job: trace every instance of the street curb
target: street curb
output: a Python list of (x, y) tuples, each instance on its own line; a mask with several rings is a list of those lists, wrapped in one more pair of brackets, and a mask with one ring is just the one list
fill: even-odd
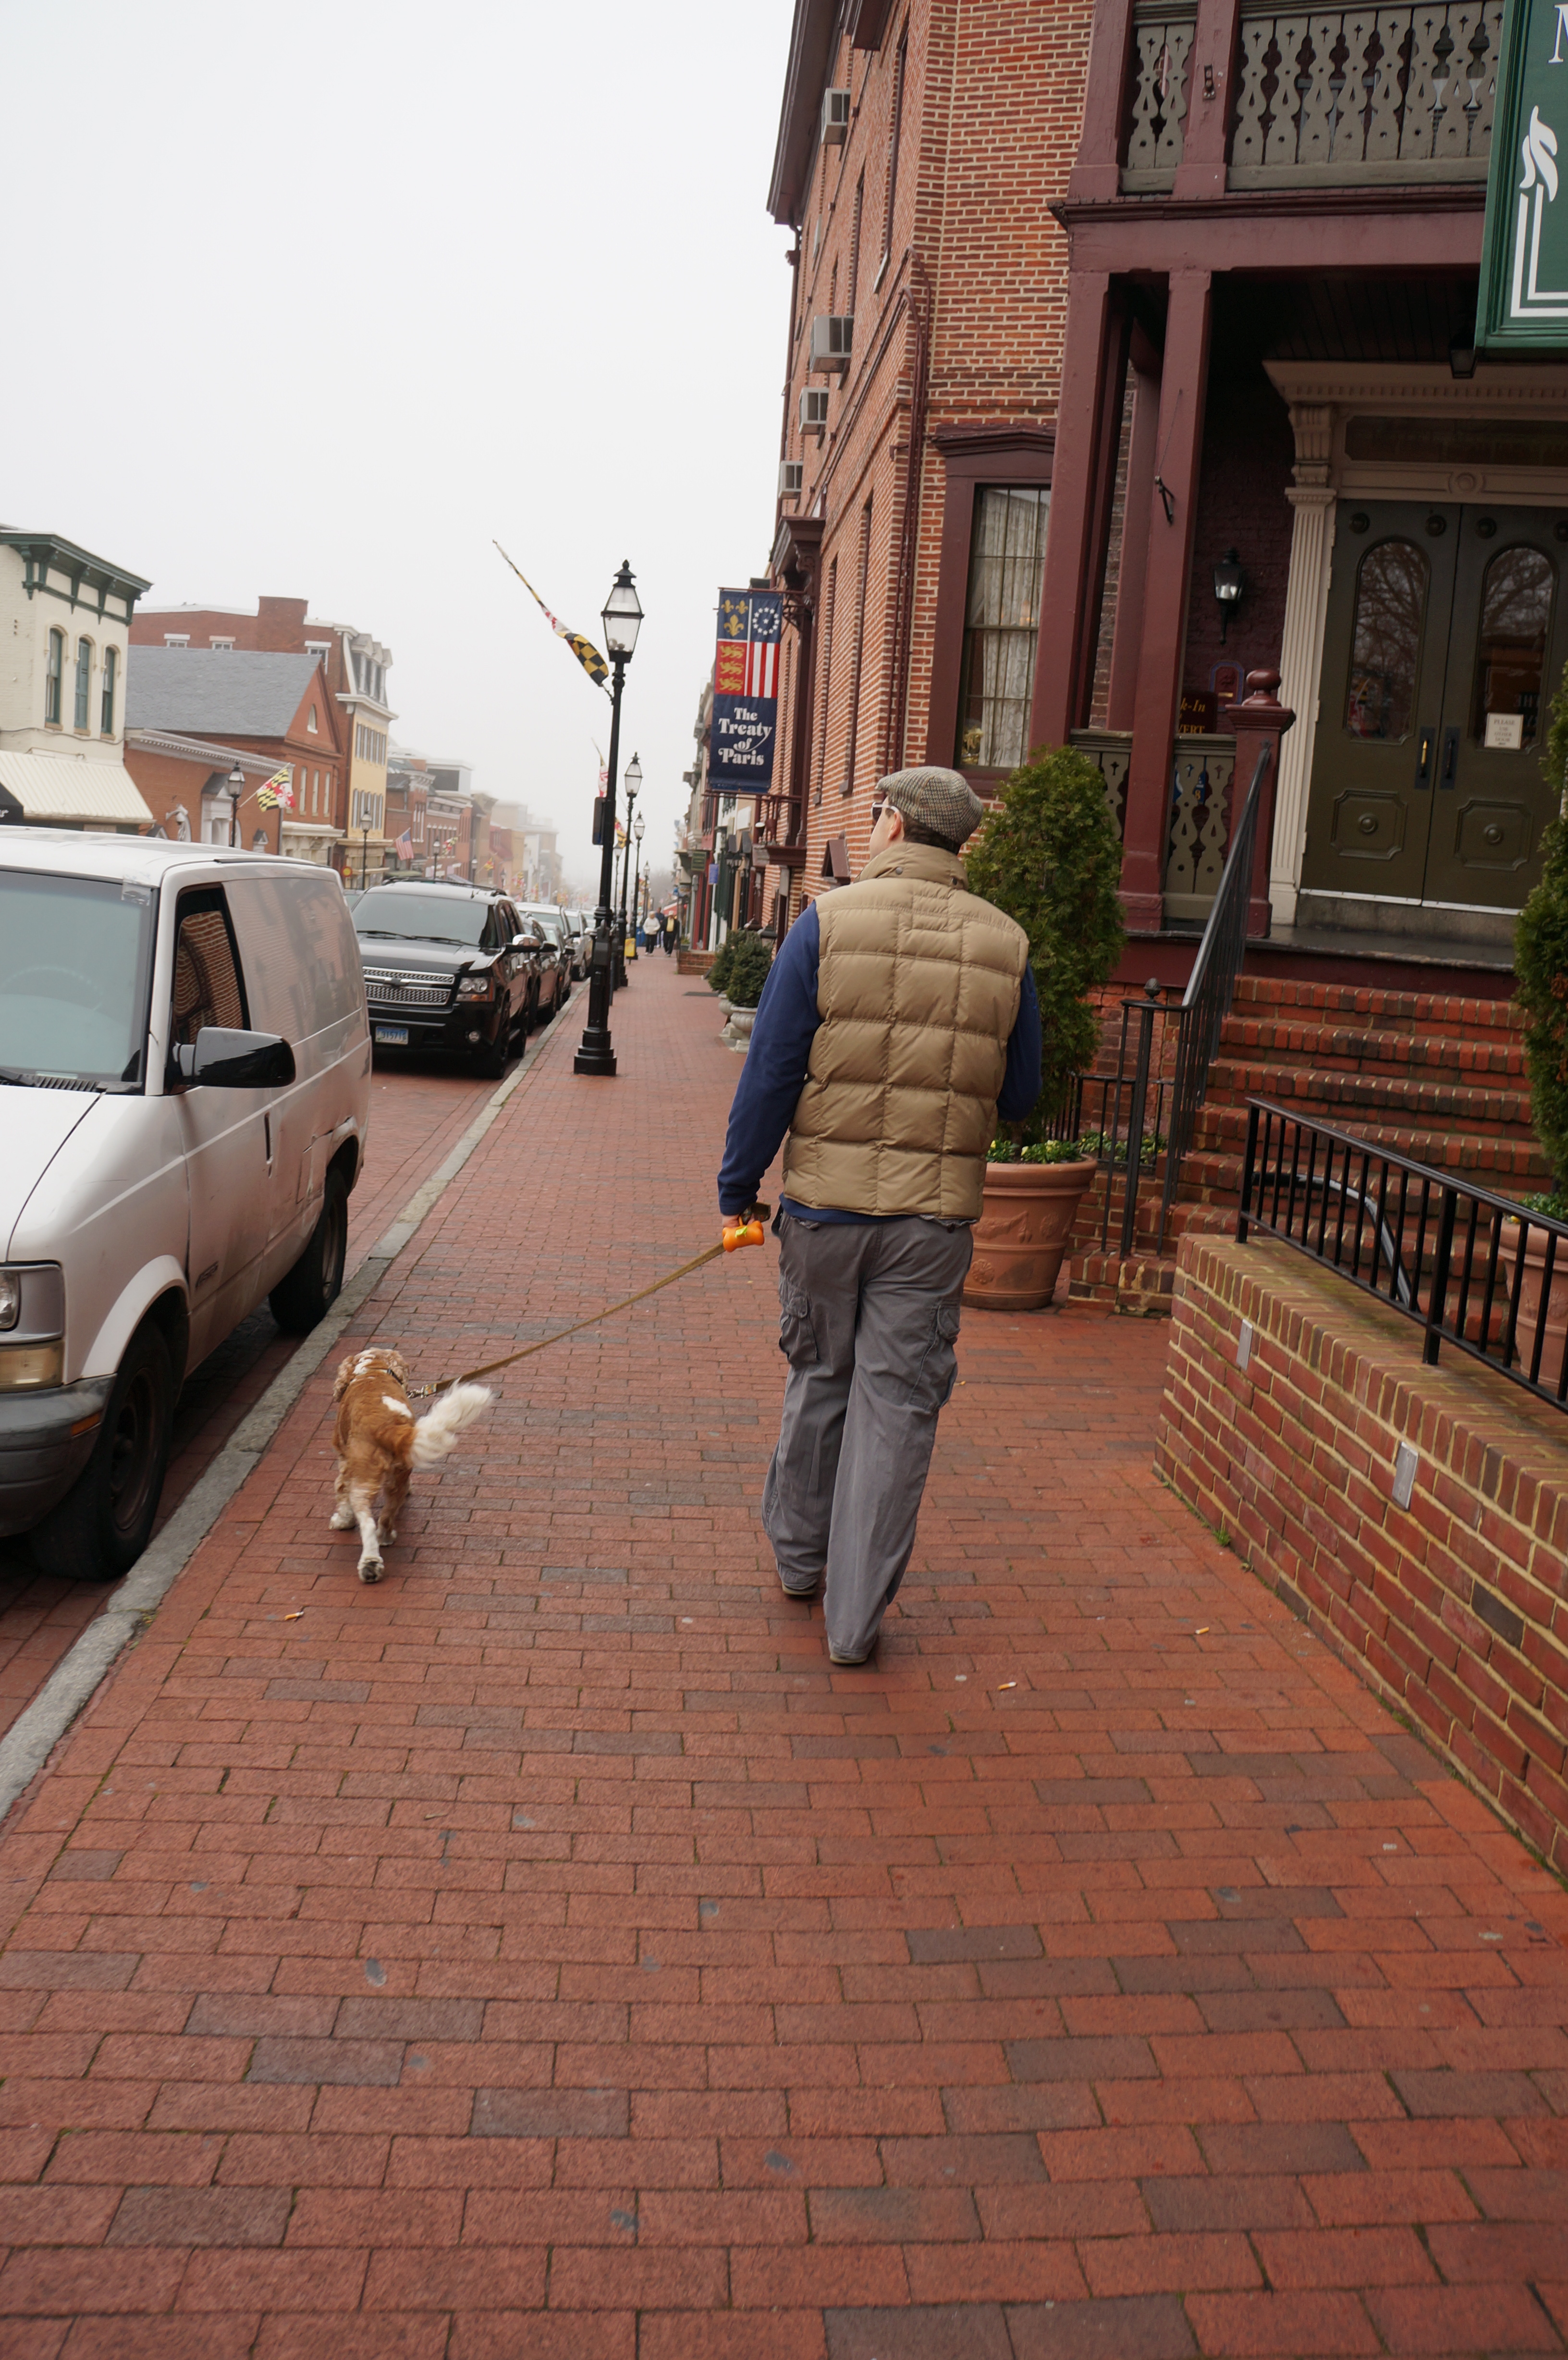
[(83, 1630), (34, 1699), (0, 1740), (0, 1824), (93, 1697), (127, 1645), (142, 1633), (157, 1608), (226, 1507), (256, 1469), (289, 1412), (393, 1262), (403, 1253), (524, 1080), (563, 1031), (558, 1019), (545, 1035), (536, 1035), (515, 1069), (486, 1101), (437, 1169), (424, 1181), (367, 1253), (325, 1318), (306, 1337), (114, 1593), (113, 1602)]

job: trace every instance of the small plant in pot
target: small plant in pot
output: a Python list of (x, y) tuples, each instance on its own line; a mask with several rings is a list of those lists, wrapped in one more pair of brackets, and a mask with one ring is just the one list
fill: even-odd
[(1054, 1138), (1078, 1076), (1093, 1066), (1099, 1043), (1099, 1019), (1090, 996), (1110, 979), (1126, 941), (1118, 893), (1122, 848), (1098, 767), (1072, 748), (1044, 749), (1012, 775), (965, 853), (970, 887), (1015, 919), (1027, 934), (1042, 1026), (1042, 1088), (1035, 1109), (1024, 1123), (1009, 1127), (992, 1146), (965, 1303), (1009, 1311), (1044, 1307), (1052, 1297), (1079, 1206), (1099, 1167), (1077, 1140)]
[[(1542, 874), (1518, 921), (1515, 941), (1516, 999), (1526, 1017), (1524, 1050), (1533, 1128), (1553, 1175), (1550, 1191), (1519, 1196), (1524, 1209), (1568, 1223), (1568, 818), (1561, 814), (1544, 834)], [(1546, 1286), (1547, 1232), (1533, 1229), (1525, 1231), (1525, 1275), (1516, 1331), (1519, 1358), (1529, 1369)], [(1556, 1385), (1568, 1343), (1568, 1248), (1559, 1241), (1553, 1259), (1541, 1378)], [(1568, 784), (1568, 674), (1567, 671), (1551, 706), (1551, 724), (1541, 760), (1543, 775), (1562, 797)], [(1517, 1233), (1509, 1223), (1505, 1251)]]
[(744, 1050), (748, 1044), (757, 1006), (771, 966), (772, 945), (756, 932), (733, 933), (724, 947), (729, 955), (724, 976), (724, 989), (728, 1003), (728, 1019), (723, 1036), (728, 1045)]

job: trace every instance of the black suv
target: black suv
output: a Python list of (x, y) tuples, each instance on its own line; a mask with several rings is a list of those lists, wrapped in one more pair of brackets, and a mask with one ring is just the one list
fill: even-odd
[(539, 1010), (541, 980), (555, 954), (535, 923), (523, 918), (504, 894), (464, 885), (411, 880), (371, 888), (352, 912), (364, 964), (368, 1012), (375, 1047), (443, 1051), (467, 1057), (483, 1075), (499, 1076), (515, 1041), (521, 1041)]

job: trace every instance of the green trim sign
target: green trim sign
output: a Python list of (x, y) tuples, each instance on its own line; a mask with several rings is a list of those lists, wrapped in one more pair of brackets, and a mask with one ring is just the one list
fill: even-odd
[(1554, 353), (1568, 349), (1568, 188), (1561, 185), (1568, 168), (1568, 0), (1509, 0), (1501, 41), (1484, 235), (1478, 343), (1491, 349)]

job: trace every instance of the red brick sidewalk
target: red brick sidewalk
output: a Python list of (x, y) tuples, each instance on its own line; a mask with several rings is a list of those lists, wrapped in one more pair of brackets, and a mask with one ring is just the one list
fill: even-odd
[[(373, 1081), (371, 1133), (365, 1174), (351, 1198), (346, 1273), (351, 1275), (394, 1218), (449, 1153), (496, 1085), (430, 1058), (378, 1067)], [(265, 1306), (239, 1326), (184, 1382), (177, 1408), (173, 1448), (157, 1521), (160, 1529), (297, 1349), (299, 1338), (280, 1335)], [(99, 1614), (109, 1593), (100, 1587), (38, 1574), (22, 1538), (0, 1539), (0, 1735), (25, 1710), (83, 1628)]]
[[(329, 1535), (328, 1376), (319, 1380), (5, 1838), (0, 1868), (16, 1920), (0, 1970), (0, 2228), (5, 2357), (533, 2360), (1072, 2360), (1072, 2355), (1561, 2353), (1568, 2328), (1568, 1907), (1553, 1883), (1149, 1474), (1164, 1333), (1074, 1314), (968, 1319), (911, 1577), (874, 1672), (831, 1673), (819, 1617), (779, 1596), (754, 1515), (779, 1394), (768, 1246), (524, 1366), (439, 1479), (421, 1478), (384, 1586), (359, 1589), (351, 1538)], [(735, 1066), (701, 986), (641, 963), (615, 1012), (621, 1079), (583, 1081), (553, 1043), (354, 1331), (401, 1342), (425, 1375), (485, 1359), (658, 1273), (713, 1234), (711, 1174)]]

